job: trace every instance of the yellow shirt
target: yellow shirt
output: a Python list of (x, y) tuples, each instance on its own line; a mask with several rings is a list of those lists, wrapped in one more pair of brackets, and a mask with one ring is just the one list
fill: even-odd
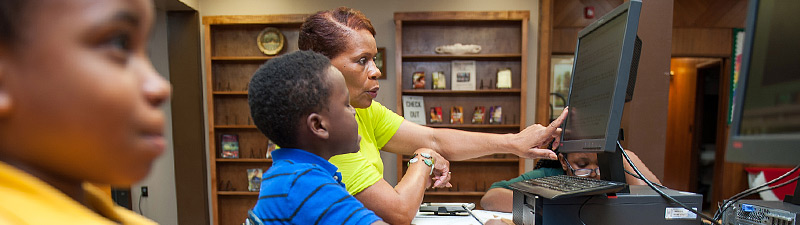
[(79, 224), (83, 225), (106, 224), (110, 225), (117, 224), (148, 225), (156, 223), (131, 211), (116, 205), (112, 202), (110, 197), (97, 187), (84, 182), (83, 187), (86, 192), (87, 204), (98, 212), (90, 209), (43, 181), (23, 171), (4, 163), (0, 162), (0, 225), (21, 225), (34, 224), (38, 225), (53, 224)]
[(355, 195), (383, 178), (383, 165), (380, 155), (379, 150), (389, 141), (399, 128), (404, 119), (392, 111), (373, 100), (371, 106), (363, 109), (356, 109), (356, 119), (358, 123), (358, 132), (361, 137), (360, 148), (359, 152), (333, 156), (328, 160), (333, 164), (338, 167), (342, 175), (347, 190), (351, 195)]

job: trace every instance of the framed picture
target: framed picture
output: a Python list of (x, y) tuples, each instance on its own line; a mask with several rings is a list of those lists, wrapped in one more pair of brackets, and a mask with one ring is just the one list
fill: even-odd
[(572, 70), (574, 59), (574, 55), (553, 55), (551, 59), (551, 70), (550, 99), (550, 104), (552, 112), (551, 116), (551, 120), (561, 114), (566, 103), (566, 98), (568, 97), (572, 74)]
[(386, 64), (386, 51), (385, 47), (379, 47), (376, 55), (374, 60), (376, 65), (380, 71), (381, 75), (376, 79), (386, 79), (387, 77)]
[(451, 90), (467, 90), (472, 91), (476, 90), (476, 61), (472, 60), (472, 61), (455, 60), (451, 62)]

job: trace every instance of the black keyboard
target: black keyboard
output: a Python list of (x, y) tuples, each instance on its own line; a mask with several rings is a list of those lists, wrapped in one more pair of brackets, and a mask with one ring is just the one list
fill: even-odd
[(516, 190), (541, 196), (545, 198), (552, 199), (571, 197), (593, 195), (609, 193), (616, 193), (624, 188), (628, 185), (623, 183), (594, 179), (581, 177), (562, 175), (525, 180), (511, 184), (510, 187)]

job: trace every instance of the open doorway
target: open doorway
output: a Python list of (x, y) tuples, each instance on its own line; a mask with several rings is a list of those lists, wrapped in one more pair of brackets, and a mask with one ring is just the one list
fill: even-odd
[(723, 59), (716, 58), (679, 57), (671, 59), (671, 69), (668, 114), (667, 137), (665, 164), (665, 172), (664, 184), (673, 189), (695, 192), (705, 196), (704, 209), (709, 207), (714, 173), (714, 161), (717, 148), (725, 146), (716, 146), (717, 132), (718, 127), (717, 123), (720, 93), (720, 85), (723, 69)]

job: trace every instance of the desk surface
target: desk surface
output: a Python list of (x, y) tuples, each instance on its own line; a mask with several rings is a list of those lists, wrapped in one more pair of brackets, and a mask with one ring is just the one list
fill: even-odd
[[(452, 216), (448, 215), (435, 215), (429, 212), (418, 212), (413, 221), (412, 220), (412, 225), (481, 225), (473, 217), (468, 214), (461, 214)], [(480, 210), (473, 210), (473, 213), (484, 223), (491, 219), (507, 219), (507, 221), (512, 221), (512, 213), (508, 213), (492, 211)]]

